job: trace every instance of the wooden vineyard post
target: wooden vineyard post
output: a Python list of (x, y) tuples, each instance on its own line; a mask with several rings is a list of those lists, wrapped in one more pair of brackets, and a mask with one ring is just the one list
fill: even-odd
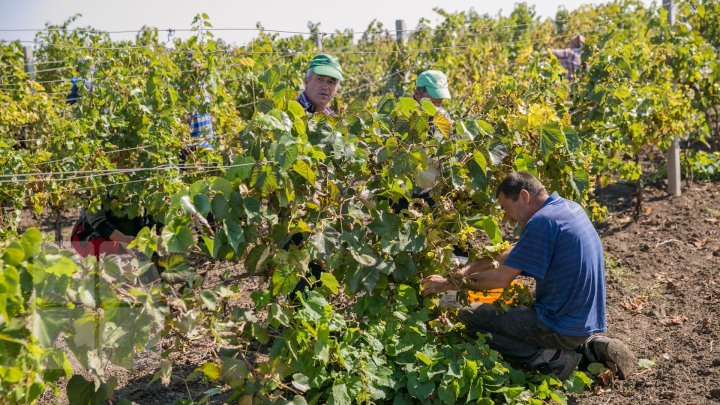
[[(24, 69), (28, 74), (31, 80), (36, 81), (36, 76), (34, 62), (33, 48), (30, 46), (24, 46), (23, 49), (24, 65)], [(22, 145), (26, 146), (28, 137), (27, 131), (27, 127), (23, 126), (20, 133), (21, 143)]]
[(399, 20), (396, 20), (396, 40), (399, 45), (405, 44), (404, 43), (405, 39), (406, 25), (405, 21), (401, 19), (397, 19)]
[(314, 38), (317, 51), (322, 51), (323, 49), (322, 41), (323, 39), (323, 34), (319, 32), (317, 32), (316, 34), (315, 32)]
[(23, 49), (23, 53), (25, 64), (24, 63), (25, 70), (29, 75), (32, 81), (36, 79), (34, 63), (33, 48), (30, 46), (24, 46)]
[(396, 54), (392, 59), (392, 63), (390, 67), (391, 71), (390, 78), (386, 82), (386, 91), (391, 92), (399, 96), (403, 94), (402, 84), (408, 81), (408, 72), (405, 66), (407, 55), (405, 51), (405, 44), (407, 35), (406, 24), (403, 19), (398, 19), (395, 21), (396, 29)]
[[(677, 134), (675, 134), (672, 142), (666, 154), (667, 164), (667, 175), (668, 183), (667, 192), (674, 196), (681, 196), (681, 179), (680, 156), (679, 138)], [(663, 7), (668, 11), (668, 23), (672, 26), (674, 25), (676, 12), (673, 0), (663, 0)]]

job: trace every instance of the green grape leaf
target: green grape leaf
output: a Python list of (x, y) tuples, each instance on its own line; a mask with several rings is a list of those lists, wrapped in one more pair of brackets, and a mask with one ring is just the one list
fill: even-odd
[(3, 254), (3, 259), (6, 263), (14, 266), (18, 266), (24, 261), (25, 257), (25, 249), (16, 241), (12, 241), (9, 246), (5, 247)]
[(422, 109), (428, 116), (433, 117), (437, 114), (437, 109), (435, 105), (428, 99), (423, 98), (420, 103), (422, 108)]
[(299, 373), (295, 373), (292, 377), (293, 378), (292, 383), (293, 387), (297, 389), (302, 392), (306, 392), (306, 391), (310, 390), (309, 380), (307, 376), (303, 374)]
[(569, 181), (571, 186), (577, 195), (578, 199), (582, 197), (589, 188), (589, 177), (588, 173), (580, 169), (571, 172)]
[(233, 166), (228, 169), (227, 174), (227, 179), (233, 181), (231, 180), (237, 179), (243, 181), (249, 178), (251, 174), (253, 169), (256, 165), (255, 159), (250, 156), (236, 156), (231, 166)]
[(210, 180), (210, 188), (213, 190), (218, 191), (224, 194), (229, 194), (234, 191), (234, 187), (232, 183), (226, 179), (222, 177), (215, 177)]
[(278, 294), (286, 295), (293, 291), (295, 287), (300, 280), (300, 277), (297, 270), (293, 267), (287, 264), (283, 264), (278, 266), (273, 273), (271, 280), (271, 290), (273, 295), (280, 295)]
[(111, 390), (106, 384), (102, 383), (97, 391), (95, 389), (95, 383), (87, 380), (83, 377), (79, 375), (74, 375), (68, 382), (66, 390), (69, 403), (81, 405), (103, 405), (107, 400), (111, 398)]
[(228, 241), (231, 246), (236, 254), (240, 254), (239, 248), (242, 243), (245, 242), (244, 233), (243, 229), (237, 221), (233, 219), (226, 218), (223, 222), (223, 228)]
[(474, 151), (473, 149), (473, 158), (475, 162), (476, 162), (483, 172), (484, 173), (488, 172), (487, 171), (487, 162), (485, 157), (483, 153), (479, 150), (475, 149)]
[(212, 292), (207, 290), (202, 292), (201, 297), (203, 303), (208, 310), (213, 311), (217, 308), (217, 296)]
[(316, 173), (312, 168), (306, 161), (302, 160), (296, 160), (293, 166), (293, 171), (294, 171), (307, 180), (310, 185), (314, 185), (316, 178)]
[[(59, 278), (64, 276), (67, 277), (72, 277), (76, 270), (77, 270), (77, 266), (75, 262), (69, 258), (64, 256), (61, 256), (50, 265), (44, 270), (49, 274), (51, 274)], [(47, 255), (46, 258), (50, 258), (50, 255)]]
[(546, 157), (560, 144), (565, 142), (565, 137), (560, 127), (557, 122), (554, 122), (543, 125), (540, 129), (540, 146), (542, 154)]
[(395, 269), (392, 274), (395, 279), (399, 281), (404, 281), (412, 279), (417, 276), (417, 269), (411, 255), (407, 252), (399, 252), (394, 258)]
[(254, 274), (266, 268), (266, 261), (270, 253), (270, 248), (266, 245), (259, 245), (251, 249), (247, 256), (245, 264), (246, 269), (250, 274)]
[(582, 142), (577, 131), (571, 127), (563, 127), (563, 132), (565, 136), (565, 145), (568, 151), (568, 152), (572, 153), (577, 150), (582, 146)]
[(418, 305), (417, 294), (416, 290), (412, 287), (404, 284), (400, 284), (397, 289), (396, 296), (396, 300), (410, 310)]
[(36, 308), (31, 317), (31, 327), (32, 333), (42, 347), (47, 348), (53, 347), (56, 339), (67, 322), (67, 307), (61, 303), (45, 301), (37, 297)]
[(339, 283), (335, 277), (332, 273), (323, 272), (320, 277), (320, 281), (323, 287), (328, 289), (332, 294), (338, 294), (339, 290)]
[(192, 202), (196, 209), (201, 215), (206, 216), (210, 212), (211, 208), (211, 201), (206, 195), (202, 194), (195, 194), (192, 198)]
[(348, 388), (346, 384), (334, 384), (332, 387), (332, 395), (328, 403), (332, 405), (349, 405), (353, 403), (353, 402), (348, 391)]
[(503, 160), (508, 154), (505, 144), (500, 141), (495, 141), (488, 147), (488, 151), (490, 159), (491, 164), (496, 167), (501, 164)]
[(226, 195), (220, 194), (214, 196), (211, 202), (211, 210), (214, 217), (218, 220), (223, 220), (229, 217), (230, 211), (230, 207)]
[(179, 226), (173, 229), (169, 227), (164, 227), (162, 234), (163, 239), (167, 247), (169, 253), (187, 253), (190, 247), (194, 245), (194, 239), (192, 231), (187, 226)]

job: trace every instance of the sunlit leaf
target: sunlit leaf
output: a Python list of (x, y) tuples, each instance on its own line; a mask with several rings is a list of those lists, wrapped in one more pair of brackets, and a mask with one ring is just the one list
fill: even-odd
[(339, 284), (337, 280), (331, 273), (323, 272), (321, 275), (320, 281), (324, 287), (328, 289), (332, 294), (337, 294), (339, 291)]
[(293, 165), (293, 170), (304, 178), (312, 185), (315, 183), (316, 176), (315, 172), (306, 161), (302, 160), (297, 160)]
[(450, 135), (452, 128), (452, 123), (448, 117), (445, 114), (439, 113), (433, 117), (433, 122), (438, 130), (446, 137)]

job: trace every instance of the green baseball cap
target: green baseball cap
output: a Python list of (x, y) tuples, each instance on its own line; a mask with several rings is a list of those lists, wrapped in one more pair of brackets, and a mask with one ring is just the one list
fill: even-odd
[(332, 77), (342, 82), (343, 78), (342, 69), (337, 58), (331, 56), (326, 54), (318, 54), (310, 61), (310, 68), (315, 74)]
[(418, 77), (416, 83), (416, 87), (424, 87), (428, 93), (432, 98), (443, 99), (450, 99), (451, 97), (448, 87), (448, 80), (444, 73), (436, 70), (428, 70), (421, 73)]

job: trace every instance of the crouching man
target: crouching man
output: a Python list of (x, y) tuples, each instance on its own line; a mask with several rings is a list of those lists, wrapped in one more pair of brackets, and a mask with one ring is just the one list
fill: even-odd
[(475, 304), (460, 311), (459, 319), (473, 336), (479, 333), (489, 333), (488, 344), (507, 358), (545, 372), (554, 373), (563, 381), (569, 377), (584, 357), (590, 362), (600, 362), (617, 371), (621, 379), (633, 373), (637, 363), (635, 356), (621, 341), (596, 334), (606, 332), (606, 299), (603, 252), (599, 236), (583, 208), (575, 202), (564, 199), (556, 193), (549, 195), (539, 180), (526, 172), (513, 172), (499, 185), (496, 196), (507, 219), (517, 222), (523, 230), (516, 245), (497, 258), (501, 265), (495, 269), (485, 261), (469, 263), (450, 278), (432, 274), (422, 281), (424, 295), (467, 287), (474, 290), (485, 290), (507, 287), (520, 274), (536, 279), (536, 300), (533, 308), (518, 306), (500, 314), (492, 304)]

